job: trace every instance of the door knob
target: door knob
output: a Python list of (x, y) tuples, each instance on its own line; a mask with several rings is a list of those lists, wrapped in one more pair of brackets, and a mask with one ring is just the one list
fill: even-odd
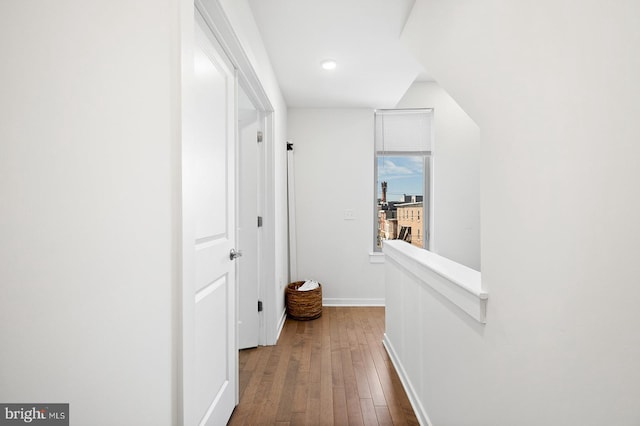
[(237, 258), (242, 256), (242, 254), (243, 254), (241, 250), (237, 250), (233, 248), (231, 248), (229, 256), (230, 260), (233, 260)]

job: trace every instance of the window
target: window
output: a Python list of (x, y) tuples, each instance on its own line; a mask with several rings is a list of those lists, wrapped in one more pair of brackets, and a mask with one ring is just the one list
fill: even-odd
[(398, 239), (422, 248), (428, 248), (428, 220), (429, 196), (431, 140), (433, 111), (429, 109), (415, 109), (411, 110), (378, 110), (375, 114), (375, 211), (374, 250), (379, 252), (385, 239)]

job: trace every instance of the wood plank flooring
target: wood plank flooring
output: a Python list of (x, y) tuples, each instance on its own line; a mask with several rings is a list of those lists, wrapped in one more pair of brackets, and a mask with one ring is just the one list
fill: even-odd
[(311, 321), (298, 321), (287, 319), (277, 345), (240, 351), (240, 402), (229, 421), (229, 425), (312, 425), (419, 425), (404, 390), (382, 343), (384, 328), (384, 307), (324, 307), (322, 317)]

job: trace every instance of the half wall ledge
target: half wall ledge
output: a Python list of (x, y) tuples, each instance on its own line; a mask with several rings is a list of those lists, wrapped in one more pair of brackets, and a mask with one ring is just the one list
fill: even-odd
[(387, 240), (383, 242), (383, 251), (387, 260), (444, 297), (480, 323), (486, 323), (486, 307), (488, 299), (488, 293), (482, 290), (481, 281), (481, 273), (461, 264), (426, 250), (411, 245), (403, 241)]

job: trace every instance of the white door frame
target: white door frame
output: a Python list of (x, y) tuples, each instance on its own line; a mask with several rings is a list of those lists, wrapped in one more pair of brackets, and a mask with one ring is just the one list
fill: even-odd
[[(192, 14), (183, 46), (185, 50), (182, 60), (183, 81), (182, 86), (182, 176), (181, 211), (182, 221), (180, 311), (178, 319), (180, 323), (179, 380), (179, 419), (183, 425), (218, 424), (227, 420), (238, 401), (238, 383), (235, 262), (228, 255), (235, 247), (235, 194), (236, 100), (237, 72), (209, 30), (208, 25), (196, 8)], [(221, 126), (209, 127), (212, 123), (201, 114), (210, 106), (208, 100), (198, 99), (206, 93), (194, 90), (203, 80), (206, 85), (220, 86), (220, 79), (204, 80), (197, 70), (200, 63), (202, 69), (217, 68), (223, 79), (225, 94), (222, 100), (215, 94), (214, 101), (224, 105), (216, 117), (225, 128), (224, 139), (219, 139)], [(224, 210), (223, 216), (214, 214), (216, 207), (208, 188), (200, 187), (208, 182), (210, 187), (223, 186), (222, 191), (214, 192)], [(224, 161), (224, 169), (210, 167), (212, 157)], [(203, 179), (198, 174), (202, 172), (224, 172), (224, 176), (211, 175)], [(227, 336), (223, 342), (212, 341), (211, 336)], [(195, 62), (195, 51), (201, 51), (202, 58)], [(199, 200), (204, 201), (204, 210), (198, 207)], [(205, 216), (198, 216), (199, 211), (209, 211)], [(204, 134), (215, 138), (200, 140)], [(198, 107), (196, 103), (204, 103), (205, 107)], [(209, 144), (208, 140), (221, 142)]]
[(263, 225), (259, 241), (260, 265), (260, 299), (263, 303), (263, 311), (260, 317), (259, 345), (271, 345), (276, 343), (281, 312), (276, 312), (277, 282), (275, 270), (275, 173), (274, 120), (273, 107), (251, 62), (218, 0), (195, 0), (195, 4), (207, 23), (228, 57), (236, 69), (238, 77), (238, 84), (242, 86), (249, 98), (264, 117), (263, 126), (264, 131), (263, 150), (264, 157), (258, 160), (262, 163), (263, 181), (262, 205), (258, 206), (262, 213)]
[[(196, 0), (192, 3), (188, 0), (181, 3), (180, 9), (183, 40), (180, 45), (182, 71), (185, 75), (182, 88), (176, 96), (181, 102), (183, 126), (189, 115), (188, 105), (190, 100), (188, 69), (193, 66), (193, 55), (192, 46), (194, 30), (193, 15), (197, 9), (235, 69), (238, 84), (242, 84), (243, 88), (263, 117), (264, 137), (261, 162), (262, 182), (260, 207), (263, 219), (263, 227), (259, 241), (260, 265), (260, 298), (263, 302), (263, 310), (260, 320), (259, 344), (264, 345), (276, 344), (281, 313), (276, 311), (277, 283), (275, 268), (275, 173), (274, 110), (253, 66), (245, 52), (224, 11), (218, 0)], [(192, 403), (184, 398), (184, 391), (191, 385), (186, 382), (193, 372), (188, 371), (189, 366), (183, 362), (183, 355), (180, 350), (177, 356), (180, 367), (178, 371), (178, 415), (179, 423), (188, 426), (196, 424), (197, 420), (184, 417), (192, 410), (185, 406)], [(193, 337), (187, 327), (180, 325), (184, 319), (183, 302), (179, 301), (177, 305), (178, 334), (181, 342), (190, 341)], [(193, 271), (192, 259), (186, 258), (181, 254), (182, 283), (192, 279)], [(179, 299), (184, 298), (183, 287), (176, 293)]]

